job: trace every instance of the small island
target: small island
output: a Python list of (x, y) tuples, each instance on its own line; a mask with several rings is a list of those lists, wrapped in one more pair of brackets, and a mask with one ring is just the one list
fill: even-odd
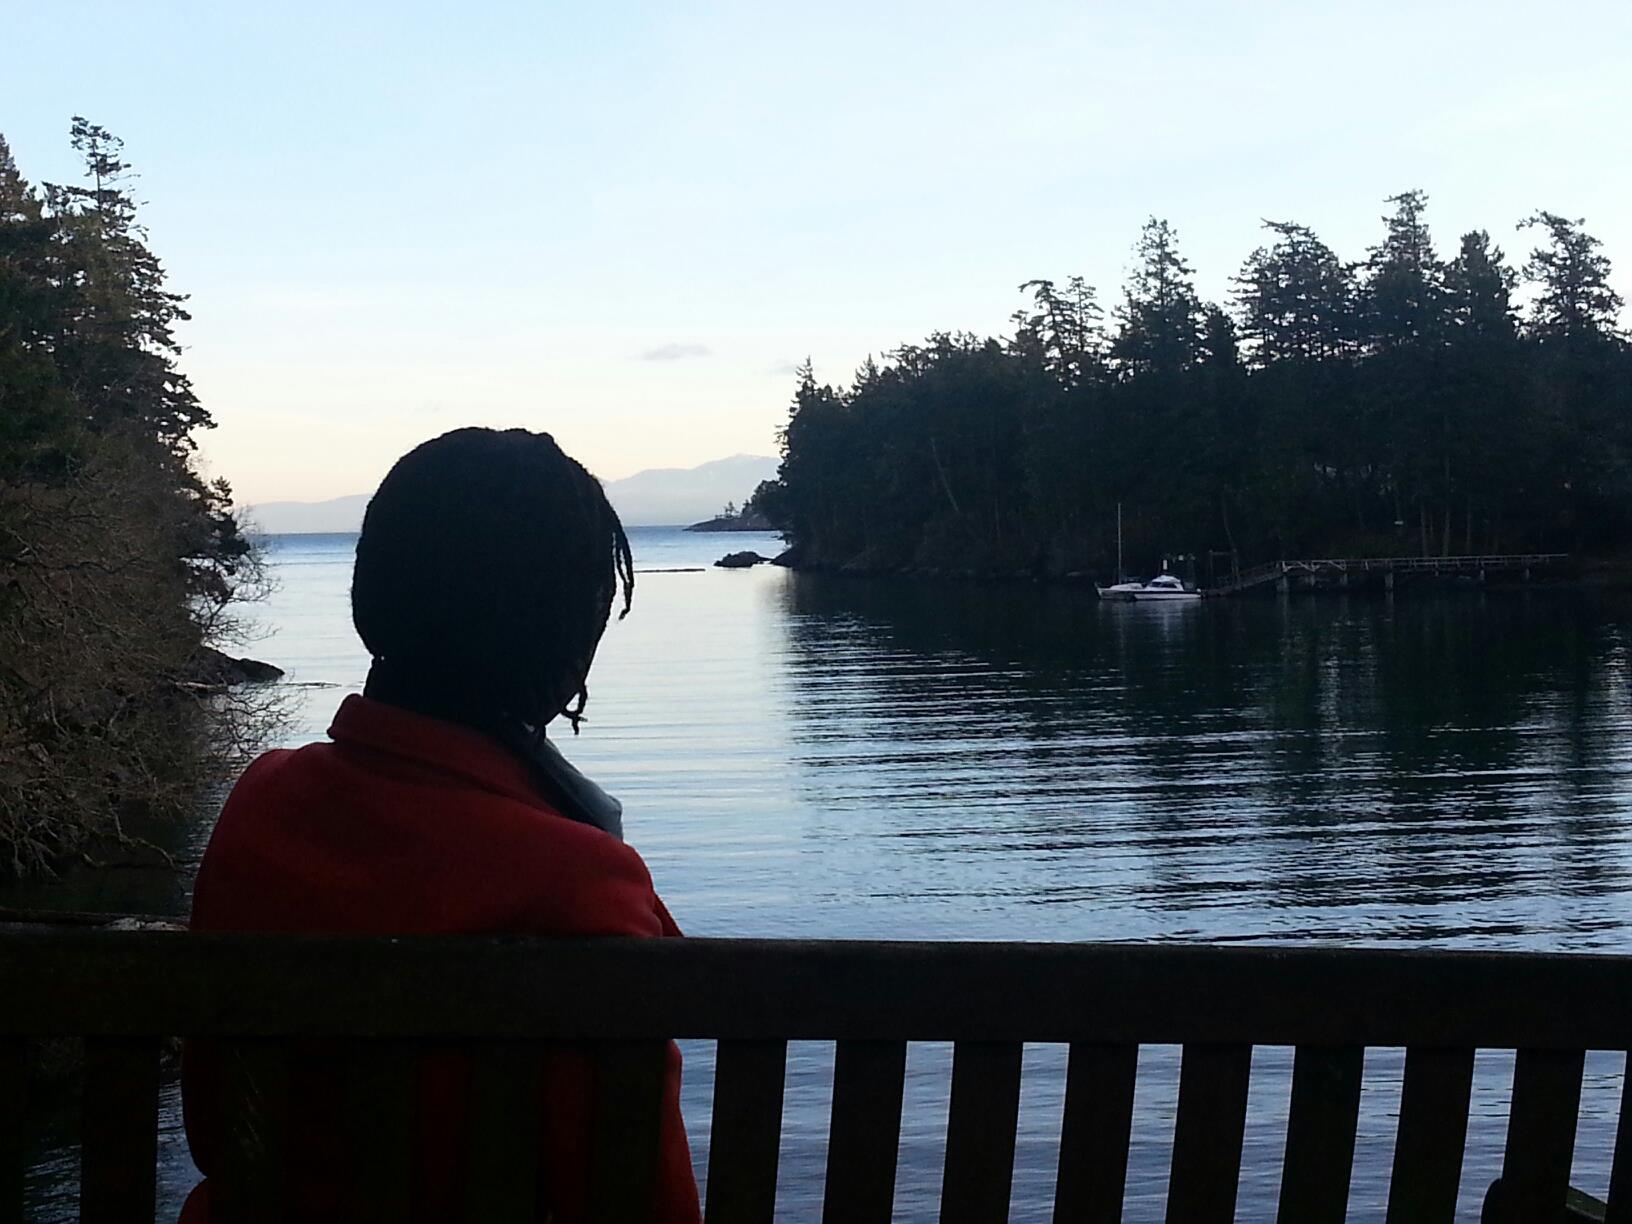
[(764, 532), (776, 530), (775, 526), (757, 504), (758, 496), (757, 492), (739, 507), (733, 502), (728, 502), (719, 514), (710, 519), (687, 526), (685, 530), (689, 532)]

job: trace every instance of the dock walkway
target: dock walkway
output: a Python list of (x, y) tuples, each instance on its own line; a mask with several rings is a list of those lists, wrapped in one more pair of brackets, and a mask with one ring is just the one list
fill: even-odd
[(1470, 577), (1482, 581), (1485, 574), (1495, 572), (1520, 573), (1526, 581), (1537, 571), (1553, 568), (1568, 560), (1568, 553), (1525, 553), (1428, 557), (1324, 558), (1274, 561), (1236, 572), (1228, 581), (1203, 593), (1212, 596), (1234, 595), (1276, 583), (1287, 591), (1300, 587), (1308, 590), (1318, 586), (1348, 587), (1353, 582), (1375, 581), (1392, 590), (1397, 575), (1420, 575)]

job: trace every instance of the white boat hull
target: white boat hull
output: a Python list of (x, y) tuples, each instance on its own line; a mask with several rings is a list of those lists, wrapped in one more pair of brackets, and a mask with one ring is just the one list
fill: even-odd
[(1163, 602), (1199, 600), (1202, 596), (1199, 591), (1154, 591), (1148, 589), (1124, 593), (1119, 597), (1135, 602)]
[(1183, 589), (1175, 582), (1171, 585), (1156, 585), (1136, 583), (1121, 583), (1108, 587), (1095, 587), (1101, 600), (1115, 602), (1166, 602), (1199, 600), (1202, 596), (1199, 591)]

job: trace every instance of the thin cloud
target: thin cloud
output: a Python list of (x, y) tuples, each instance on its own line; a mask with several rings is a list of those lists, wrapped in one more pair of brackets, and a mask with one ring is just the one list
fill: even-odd
[(786, 377), (791, 377), (797, 374), (800, 368), (800, 363), (792, 360), (781, 360), (765, 368), (765, 374), (769, 376)]
[(673, 342), (643, 351), (638, 359), (649, 362), (668, 362), (710, 356), (712, 350), (707, 346), (699, 343)]

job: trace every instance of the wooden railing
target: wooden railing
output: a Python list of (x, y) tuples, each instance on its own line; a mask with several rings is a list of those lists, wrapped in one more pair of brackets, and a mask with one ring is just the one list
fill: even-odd
[[(275, 1218), (276, 1188), (265, 1185), (288, 1124), (275, 1086), (289, 1038), (355, 1039), (349, 1096), (371, 1119), (352, 1158), (370, 1219), (404, 1218), (410, 1133), (408, 1079), (416, 1042), (460, 1040), (475, 1059), (472, 1150), (484, 1153), (466, 1219), (533, 1220), (527, 1067), (548, 1041), (591, 1042), (599, 1051), (601, 1093), (593, 1138), (592, 1201), (596, 1221), (645, 1221), (650, 1211), (664, 1038), (718, 1041), (706, 1211), (710, 1224), (772, 1219), (787, 1040), (837, 1041), (824, 1212), (828, 1224), (886, 1222), (891, 1213), (908, 1041), (955, 1043), (940, 1218), (950, 1222), (1007, 1219), (1023, 1042), (1069, 1045), (1054, 1219), (1113, 1222), (1121, 1217), (1138, 1049), (1144, 1043), (1183, 1046), (1166, 1215), (1174, 1224), (1234, 1219), (1253, 1045), (1295, 1047), (1278, 1219), (1306, 1224), (1345, 1219), (1366, 1047), (1407, 1049), (1387, 1218), (1393, 1224), (1452, 1220), (1456, 1207), (1476, 1049), (1516, 1050), (1502, 1179), (1501, 1218), (1521, 1222), (1563, 1219), (1586, 1050), (1625, 1051), (1632, 1042), (1632, 957), (1156, 945), (821, 943), (704, 940), (358, 939), (57, 931), (0, 935), (0, 1220), (20, 1218), (25, 1037), (85, 1035), (82, 1219), (152, 1221), (159, 1040), (169, 1033), (232, 1039), (262, 1087), (258, 1137), (263, 1169), (234, 1171), (244, 1218)], [(1632, 1099), (1625, 1101), (1616, 1145), (1606, 1218), (1632, 1218)]]
[(1527, 554), (1492, 554), (1351, 558), (1322, 558), (1290, 560), (1277, 563), (1284, 572), (1301, 571), (1310, 572), (1444, 570), (1506, 570), (1536, 568), (1560, 564), (1568, 560), (1570, 555), (1561, 553), (1531, 553)]
[(1225, 592), (1244, 590), (1278, 578), (1284, 573), (1282, 561), (1275, 561), (1259, 564), (1237, 572), (1226, 581), (1220, 584), (1219, 590)]
[(1569, 560), (1569, 554), (1553, 553), (1297, 559), (1266, 562), (1237, 572), (1220, 582), (1214, 593), (1229, 594), (1247, 590), (1289, 575), (1314, 575), (1430, 572), (1435, 573), (1469, 573), (1540, 569), (1563, 564)]

